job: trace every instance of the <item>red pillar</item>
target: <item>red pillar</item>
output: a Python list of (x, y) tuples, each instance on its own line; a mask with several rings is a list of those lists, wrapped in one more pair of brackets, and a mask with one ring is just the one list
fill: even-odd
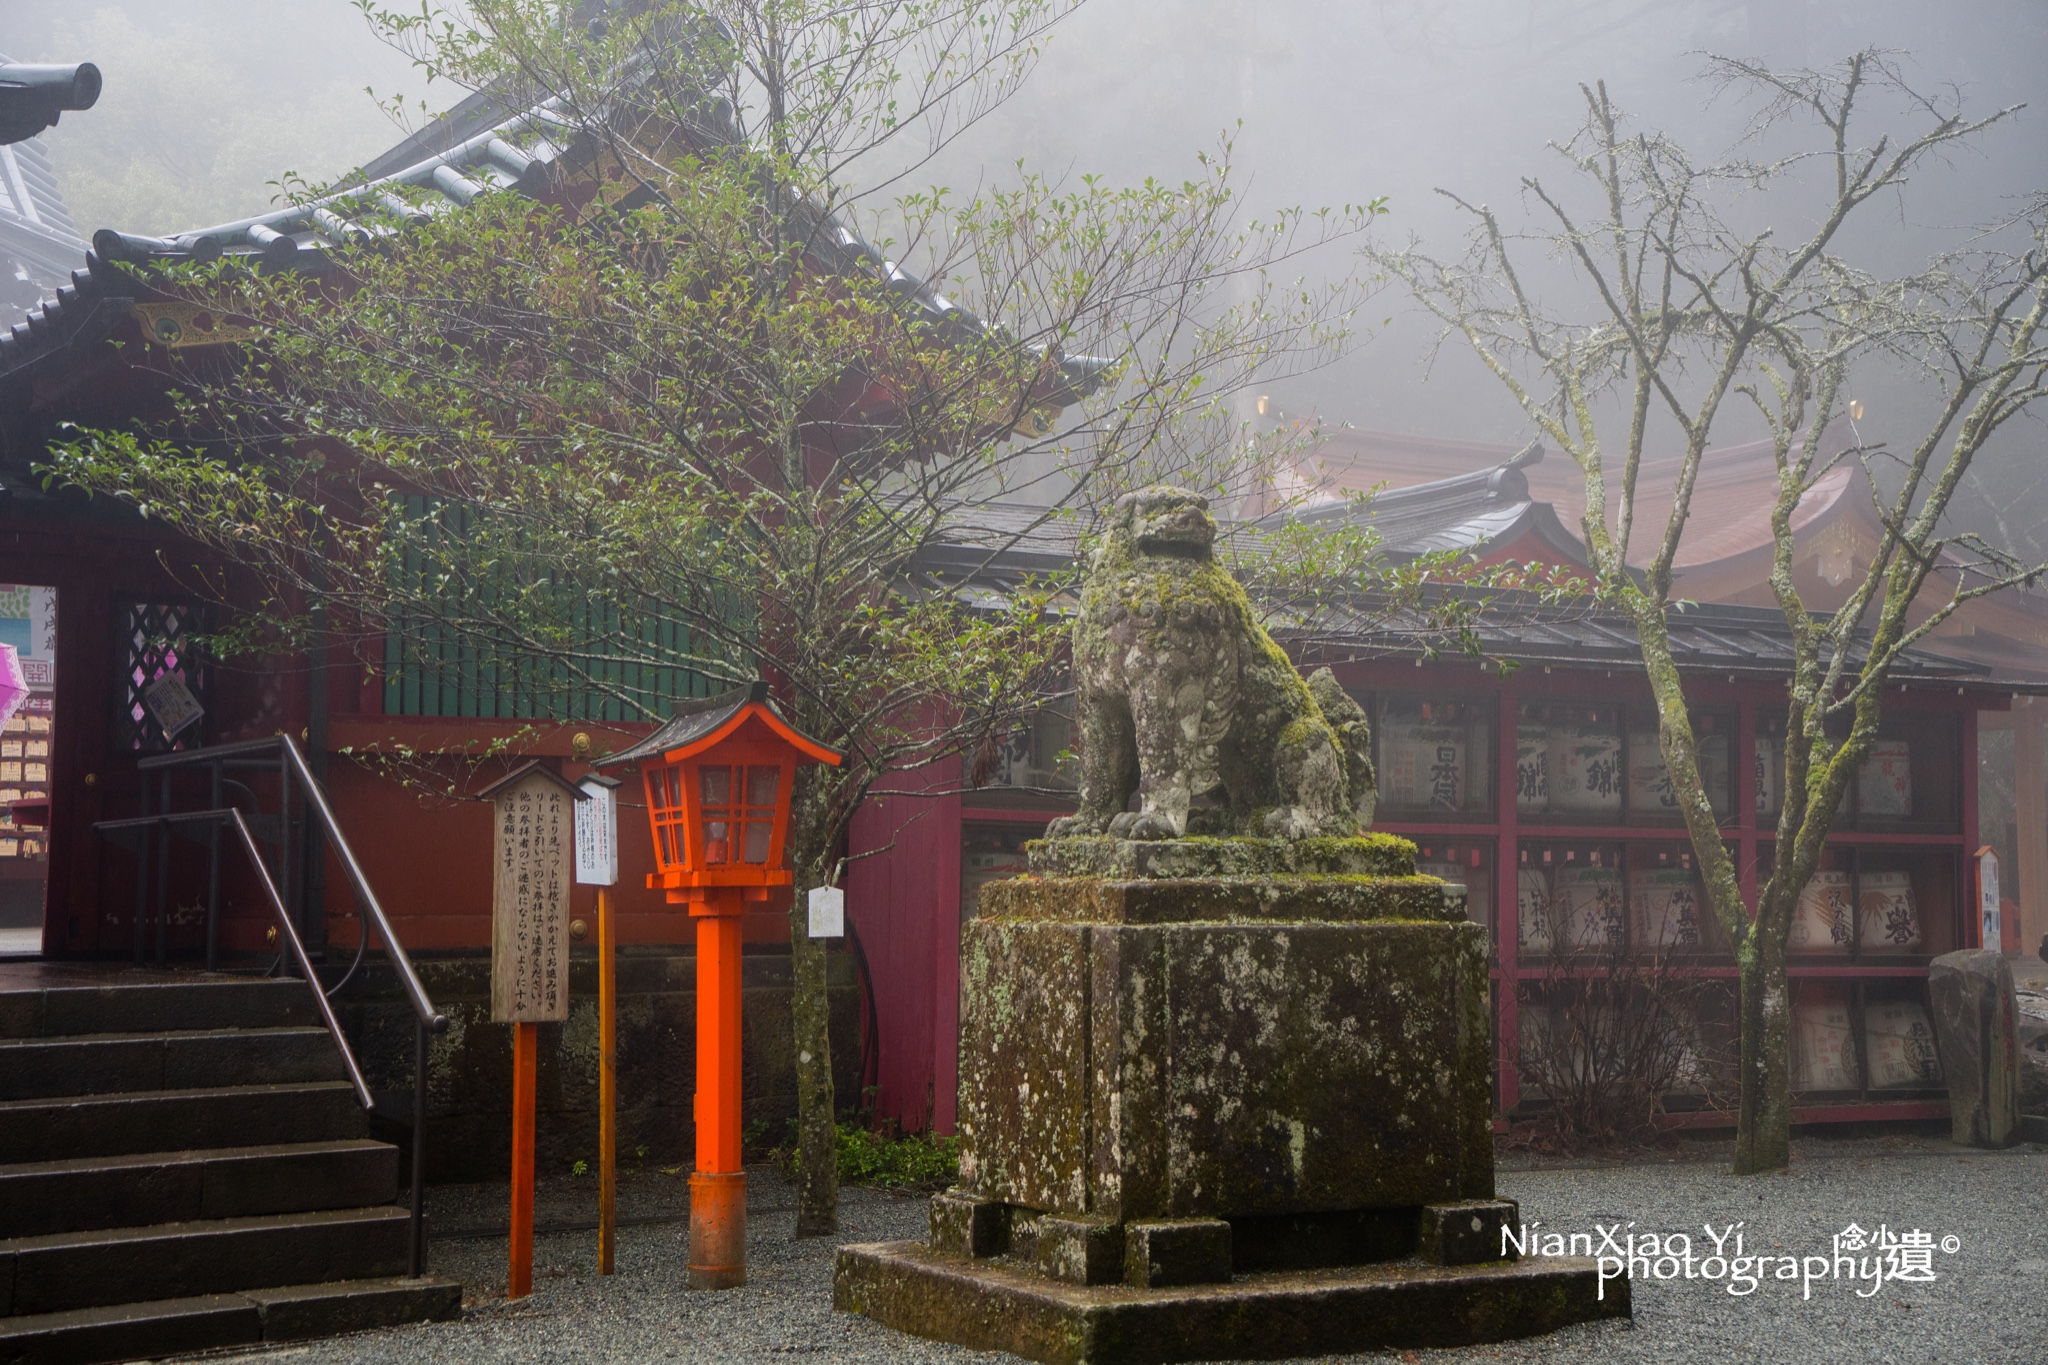
[(691, 1182), (691, 1228), (688, 1270), (688, 1286), (697, 1289), (735, 1288), (745, 1284), (746, 1182), (741, 1156), (741, 916), (745, 903), (736, 889), (691, 905), (697, 921), (697, 1088), (694, 1103), (697, 1166)]
[(507, 1299), (524, 1298), (532, 1293), (534, 1175), (535, 1167), (535, 1114), (537, 1079), (537, 1024), (524, 1022), (513, 1024), (513, 1120), (511, 1165), (510, 1258)]

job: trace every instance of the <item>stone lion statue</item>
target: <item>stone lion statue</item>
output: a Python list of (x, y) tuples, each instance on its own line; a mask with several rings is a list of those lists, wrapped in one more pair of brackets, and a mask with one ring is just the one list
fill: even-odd
[(1087, 572), (1072, 643), (1082, 764), (1079, 812), (1052, 824), (1052, 838), (1094, 835), (1153, 840), (1204, 833), (1291, 838), (1352, 835), (1370, 821), (1376, 794), (1365, 713), (1324, 668), (1305, 681), (1253, 615), (1243, 589), (1213, 558), (1216, 528), (1205, 497), (1177, 487), (1157, 486), (1121, 497)]

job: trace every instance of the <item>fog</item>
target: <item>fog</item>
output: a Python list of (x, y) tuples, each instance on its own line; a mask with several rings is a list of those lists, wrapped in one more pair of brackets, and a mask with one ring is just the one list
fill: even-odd
[[(403, 130), (365, 89), (405, 99), (417, 117), (417, 102), (430, 94), (404, 58), (375, 40), (349, 0), (103, 0), (0, 0), (0, 50), (16, 61), (93, 61), (104, 74), (103, 95), (92, 110), (67, 114), (43, 138), (82, 236), (104, 227), (154, 234), (200, 227), (264, 211), (278, 194), (277, 183), (293, 172), (316, 182), (337, 176), (400, 139)], [(432, 92), (443, 108), (460, 94), (446, 88)]]
[[(1641, 126), (1663, 129), (1708, 156), (1740, 134), (1744, 113), (1697, 80), (1703, 50), (1785, 65), (1824, 65), (1868, 45), (1898, 50), (1916, 81), (1960, 86), (1971, 107), (2033, 106), (1942, 171), (1915, 214), (1883, 217), (1891, 240), (1867, 242), (1879, 262), (1899, 269), (1956, 239), (1955, 228), (1998, 214), (2007, 194), (2048, 183), (2048, 7), (2014, 0), (1934, 5), (1900, 0), (1763, 0), (1759, 4), (1677, 0), (1468, 0), (1445, 4), (1423, 0), (1097, 0), (1065, 25), (1027, 88), (945, 157), (944, 176), (955, 184), (1021, 156), (1042, 167), (1100, 171), (1116, 178), (1188, 172), (1194, 152), (1240, 121), (1236, 155), (1249, 173), (1248, 207), (1337, 204), (1387, 196), (1391, 237), (1417, 236), (1438, 256), (1454, 255), (1463, 227), (1437, 188), (1516, 213), (1522, 175), (1562, 179), (1562, 162), (1545, 144), (1569, 136), (1584, 112), (1578, 85), (1600, 79)], [(1435, 331), (1391, 291), (1361, 320), (1371, 332), (1350, 358), (1325, 371), (1271, 386), (1283, 409), (1362, 427), (1506, 442), (1525, 440), (1530, 428), (1496, 383), (1463, 354), (1447, 347), (1425, 383), (1422, 361)], [(1798, 204), (1780, 230), (1803, 228)]]
[[(1560, 171), (1545, 143), (1570, 135), (1581, 113), (1578, 83), (1601, 79), (1633, 118), (1711, 154), (1739, 132), (1742, 113), (1697, 81), (1701, 49), (1788, 65), (1821, 65), (1872, 44), (1897, 51), (1918, 81), (1959, 86), (1973, 110), (2027, 102), (2029, 110), (1923, 180), (1910, 207), (1893, 207), (1864, 246), (1874, 263), (1903, 266), (1955, 240), (1957, 228), (1997, 213), (2003, 196), (2048, 182), (2048, 7), (2031, 0), (1323, 0), (1093, 0), (1057, 32), (1025, 90), (946, 151), (927, 174), (958, 189), (1005, 177), (1019, 158), (1046, 172), (1097, 172), (1117, 181), (1189, 174), (1197, 154), (1234, 129), (1248, 210), (1389, 200), (1388, 233), (1417, 236), (1438, 254), (1454, 254), (1459, 227), (1437, 187), (1517, 212), (1520, 176)], [(375, 42), (348, 0), (102, 0), (5, 0), (0, 43), (16, 59), (91, 59), (103, 66), (107, 90), (96, 110), (69, 116), (46, 138), (82, 232), (109, 225), (156, 233), (219, 221), (262, 209), (287, 170), (318, 180), (365, 160), (400, 135), (362, 88), (443, 105), (460, 92), (425, 89), (403, 59)], [(1422, 360), (1433, 332), (1392, 292), (1381, 294), (1356, 352), (1334, 367), (1271, 386), (1281, 408), (1336, 423), (1478, 440), (1519, 441), (1529, 428), (1492, 380), (1449, 349), (1425, 379)], [(2034, 422), (2001, 448), (1996, 476), (2030, 483), (2044, 447)], [(1796, 230), (1806, 206), (1786, 199), (1784, 232)], [(1871, 400), (1877, 415), (1911, 410), (1913, 403)], [(1356, 268), (1336, 252), (1320, 268)]]

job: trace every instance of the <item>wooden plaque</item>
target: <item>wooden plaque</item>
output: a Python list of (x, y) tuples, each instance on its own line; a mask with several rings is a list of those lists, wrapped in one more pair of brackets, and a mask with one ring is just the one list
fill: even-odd
[(559, 1022), (568, 1018), (568, 953), (569, 892), (574, 881), (574, 808), (579, 795), (574, 787), (549, 769), (531, 765), (486, 791), (494, 806), (494, 849), (491, 1016), (494, 1022)]

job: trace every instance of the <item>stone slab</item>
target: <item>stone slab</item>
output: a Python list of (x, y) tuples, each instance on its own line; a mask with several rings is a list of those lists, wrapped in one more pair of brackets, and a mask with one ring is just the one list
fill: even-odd
[(834, 1270), (834, 1307), (908, 1333), (983, 1350), (1004, 1350), (1047, 1365), (1132, 1365), (1214, 1359), (1271, 1359), (1380, 1349), (1467, 1345), (1540, 1335), (1577, 1322), (1631, 1316), (1628, 1281), (1609, 1280), (1603, 1299), (1594, 1261), (1582, 1258), (1544, 1258), (1452, 1268), (1403, 1263), (1331, 1270), (1279, 1272), (1240, 1276), (1230, 1283), (1145, 1290), (1125, 1285), (1083, 1287), (1052, 1282), (1000, 1263), (962, 1261), (936, 1256), (915, 1242), (842, 1246)]
[(1949, 1092), (1953, 1141), (1960, 1145), (1997, 1149), (2018, 1142), (2019, 1044), (2012, 972), (1999, 952), (1966, 950), (1937, 956), (1931, 964), (1928, 983), (1936, 1041)]
[(427, 1321), (459, 1318), (462, 1282), (446, 1277), (430, 1276), (306, 1285), (82, 1309), (32, 1316), (0, 1316), (0, 1365), (53, 1365), (152, 1359), (194, 1352), (286, 1342)]
[(1122, 880), (1029, 876), (985, 884), (980, 893), (981, 917), (1077, 923), (1150, 925), (1187, 923), (1424, 921), (1465, 922), (1465, 887), (1422, 876), (1378, 877), (1335, 875)]
[(1405, 1260), (1417, 1255), (1420, 1209), (1396, 1208), (1339, 1210), (1231, 1219), (1233, 1269), (1239, 1273), (1288, 1270), (1311, 1270)]
[(261, 1309), (264, 1340), (274, 1342), (303, 1340), (418, 1322), (452, 1320), (460, 1317), (463, 1288), (462, 1280), (429, 1274), (418, 1279), (400, 1278), (337, 1282), (248, 1291), (244, 1294)]
[(62, 1365), (158, 1358), (192, 1352), (259, 1345), (263, 1339), (260, 1309), (250, 1300), (240, 1295), (214, 1295), (148, 1303), (103, 1307), (34, 1316), (0, 1317), (0, 1365)]
[(1102, 878), (1124, 880), (1303, 875), (1414, 876), (1415, 844), (1401, 837), (1378, 833), (1346, 838), (1269, 839), (1238, 837), (1194, 837), (1153, 841), (1106, 838), (1073, 838), (1031, 841), (1026, 847), (1029, 870), (1041, 876)]
[(2037, 958), (2016, 956), (2006, 960), (2013, 982), (2016, 1013), (2015, 1021), (2019, 1046), (2018, 1102), (2021, 1115), (2048, 1115), (2048, 964)]

